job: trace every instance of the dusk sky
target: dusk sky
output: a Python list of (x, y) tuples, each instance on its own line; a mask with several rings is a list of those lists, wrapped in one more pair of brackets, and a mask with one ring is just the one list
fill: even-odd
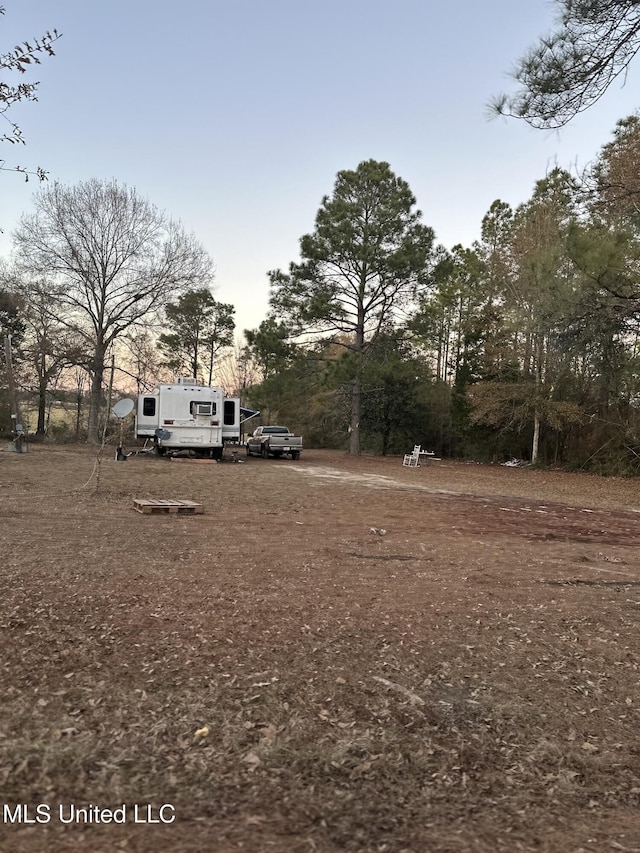
[[(94, 177), (122, 181), (179, 221), (205, 245), (216, 264), (215, 298), (235, 304), (238, 330), (259, 325), (268, 307), (268, 271), (298, 259), (299, 237), (311, 230), (322, 197), (332, 191), (336, 173), (369, 158), (387, 161), (409, 184), (439, 243), (470, 245), (479, 235), (482, 218), (496, 197), (515, 206), (529, 198), (535, 182), (556, 164), (574, 170), (584, 167), (609, 139), (617, 120), (637, 110), (640, 67), (637, 63), (625, 80), (616, 81), (603, 100), (561, 132), (536, 131), (513, 119), (489, 119), (487, 104), (493, 94), (512, 88), (508, 73), (523, 50), (553, 25), (554, 5), (546, 0), (494, 0), (445, 3), (422, 0), (201, 0), (111, 0), (106, 4), (81, 0), (4, 0), (6, 14), (0, 19), (2, 51), (55, 27), (62, 33), (53, 58), (44, 58), (30, 79), (40, 80), (39, 102), (16, 105), (8, 115), (22, 127), (27, 145), (18, 149), (5, 143), (0, 151), (8, 166), (44, 167), (52, 180), (71, 184)], [(23, 212), (28, 212), (37, 183), (4, 171), (0, 199), (0, 255), (10, 255), (12, 231)]]

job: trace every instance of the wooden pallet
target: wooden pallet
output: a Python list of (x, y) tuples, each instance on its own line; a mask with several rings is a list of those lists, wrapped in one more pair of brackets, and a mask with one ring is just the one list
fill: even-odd
[(135, 510), (143, 514), (164, 514), (168, 513), (181, 514), (200, 514), (204, 513), (204, 509), (203, 504), (187, 500), (158, 500), (134, 499), (133, 504)]

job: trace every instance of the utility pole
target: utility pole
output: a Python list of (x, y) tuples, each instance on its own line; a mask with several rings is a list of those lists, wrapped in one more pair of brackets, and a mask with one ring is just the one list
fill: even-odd
[(11, 430), (13, 438), (13, 449), (17, 452), (23, 452), (23, 430), (19, 415), (12, 360), (11, 334), (7, 334), (4, 339), (5, 355), (8, 383), (11, 424)]

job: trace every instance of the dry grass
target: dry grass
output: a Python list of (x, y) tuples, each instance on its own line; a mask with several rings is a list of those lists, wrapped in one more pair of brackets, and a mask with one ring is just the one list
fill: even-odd
[[(173, 804), (178, 818), (173, 825), (0, 826), (0, 850), (12, 853), (59, 851), (321, 851), (476, 853), (519, 850), (558, 853), (640, 848), (638, 615), (640, 611), (639, 517), (633, 510), (635, 482), (446, 463), (409, 471), (396, 460), (349, 459), (338, 453), (309, 451), (299, 463), (255, 459), (241, 465), (178, 465), (148, 458), (116, 463), (108, 453), (98, 471), (87, 449), (37, 448), (22, 457), (0, 453), (0, 527), (4, 588), (0, 609), (1, 674), (0, 743), (0, 802), (96, 805)], [(203, 516), (142, 516), (132, 510), (133, 497), (194, 499), (206, 503)]]

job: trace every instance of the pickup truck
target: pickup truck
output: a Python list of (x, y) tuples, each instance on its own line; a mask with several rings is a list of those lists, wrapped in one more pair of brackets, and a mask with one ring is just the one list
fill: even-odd
[(257, 455), (267, 459), (269, 456), (278, 457), (289, 455), (296, 461), (300, 456), (302, 449), (302, 436), (292, 435), (287, 427), (279, 426), (258, 426), (246, 442), (246, 456)]

